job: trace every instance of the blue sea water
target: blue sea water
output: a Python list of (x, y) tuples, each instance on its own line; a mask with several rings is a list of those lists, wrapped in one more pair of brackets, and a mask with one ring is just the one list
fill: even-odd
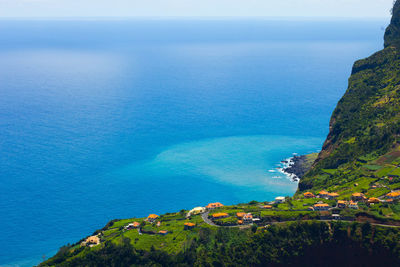
[(354, 60), (368, 56), (382, 47), (382, 28), (387, 21), (295, 21), (251, 19), (187, 20), (46, 21), (0, 20), (0, 265), (30, 266), (41, 261), (42, 255), (51, 256), (64, 244), (74, 242), (100, 228), (112, 219), (175, 211), (218, 201), (227, 204), (257, 200), (270, 200), (279, 195), (291, 195), (298, 185), (274, 171), (279, 162), (295, 153), (315, 152), (320, 148), (327, 133), (330, 115), (347, 86), (347, 80)]

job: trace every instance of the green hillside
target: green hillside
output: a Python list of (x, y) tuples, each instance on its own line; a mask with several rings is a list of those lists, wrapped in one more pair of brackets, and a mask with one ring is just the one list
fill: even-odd
[[(399, 30), (400, 22), (400, 2), (395, 2), (392, 21), (385, 34), (385, 48), (368, 58), (358, 61), (354, 64), (347, 91), (338, 104), (331, 117), (329, 134), (317, 159), (312, 170), (300, 181), (299, 190), (303, 191), (309, 189), (322, 189), (326, 182), (330, 185), (357, 179), (365, 175), (369, 177), (382, 177), (381, 173), (365, 172), (362, 165), (376, 165), (382, 168), (393, 166), (397, 166), (400, 159), (399, 145), (400, 141), (400, 50), (400, 34)], [(337, 171), (327, 176), (325, 169), (333, 169)]]

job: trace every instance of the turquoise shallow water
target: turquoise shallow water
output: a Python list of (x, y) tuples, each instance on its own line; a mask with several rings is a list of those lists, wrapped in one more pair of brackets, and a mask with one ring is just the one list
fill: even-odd
[[(201, 176), (218, 183), (243, 187), (257, 188), (258, 194), (253, 195), (254, 199), (270, 199), (277, 194), (292, 194), (297, 185), (276, 169), (281, 166), (280, 161), (294, 152), (308, 153), (318, 151), (322, 139), (318, 138), (308, 137), (262, 136), (234, 136), (229, 137), (210, 139), (180, 144), (171, 147), (158, 154), (155, 158), (145, 162), (140, 162), (122, 169), (115, 175), (129, 179), (134, 175), (140, 174), (145, 179), (152, 177), (159, 177), (167, 180), (171, 174), (175, 176)], [(196, 182), (188, 187), (190, 193), (192, 185), (196, 188)]]
[(43, 255), (50, 256), (63, 244), (74, 242), (104, 226), (109, 220), (186, 209), (216, 201), (228, 204), (258, 200), (269, 200), (279, 195), (291, 195), (297, 185), (273, 170), (281, 160), (297, 153), (313, 152), (319, 149), (327, 133), (330, 115), (347, 86), (347, 81), (353, 62), (380, 49), (383, 21), (318, 21), (218, 20), (84, 21), (13, 21), (1, 20), (0, 25), (0, 211), (0, 265), (30, 266), (39, 262)]

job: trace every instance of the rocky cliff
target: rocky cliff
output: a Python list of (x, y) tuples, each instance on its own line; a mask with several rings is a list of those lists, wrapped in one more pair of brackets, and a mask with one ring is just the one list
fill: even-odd
[(392, 20), (385, 33), (384, 49), (365, 59), (360, 60), (354, 63), (347, 91), (337, 104), (330, 121), (329, 133), (320, 153), (311, 170), (300, 183), (300, 190), (312, 188), (318, 181), (318, 176), (326, 169), (346, 168), (351, 170), (357, 167), (355, 163), (361, 157), (374, 158), (388, 153), (396, 148), (400, 139), (400, 50), (400, 0), (394, 4)]

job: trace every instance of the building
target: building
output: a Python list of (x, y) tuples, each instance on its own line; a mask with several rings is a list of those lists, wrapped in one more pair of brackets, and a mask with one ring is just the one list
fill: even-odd
[(253, 221), (253, 215), (250, 213), (248, 213), (244, 215), (242, 219), (243, 221), (243, 223), (252, 223)]
[(167, 235), (168, 233), (168, 231), (164, 230), (162, 230), (158, 232), (158, 234), (163, 235)]
[(377, 198), (371, 197), (373, 198), (369, 198), (368, 201), (369, 204), (373, 204), (380, 203), (380, 200)]
[(351, 200), (358, 201), (364, 201), (366, 199), (363, 193), (353, 193), (351, 198), (353, 199)]
[(125, 229), (129, 230), (131, 229), (138, 228), (140, 227), (140, 223), (138, 222), (134, 222), (132, 223), (131, 223), (126, 226), (125, 225)]
[(272, 209), (272, 206), (270, 205), (265, 205), (261, 208), (268, 209)]
[(316, 196), (312, 193), (310, 192), (306, 192), (302, 195), (306, 198), (313, 198)]
[(350, 201), (349, 206), (349, 208), (354, 209), (358, 209), (358, 202)]
[(322, 198), (327, 198), (329, 193), (328, 191), (323, 190), (319, 192), (319, 197)]
[(155, 214), (151, 214), (147, 217), (147, 221), (151, 223), (154, 223), (155, 221), (159, 216)]
[(394, 191), (389, 193), (385, 196), (391, 199), (399, 199), (400, 197), (400, 191)]
[(341, 200), (340, 199), (337, 203), (337, 207), (340, 208), (346, 208), (347, 204), (348, 205), (347, 201)]
[(320, 204), (315, 204), (313, 207), (315, 211), (325, 211), (329, 210), (330, 206), (328, 204), (324, 203)]
[(196, 207), (194, 208), (187, 213), (186, 217), (190, 217), (191, 215), (195, 215), (200, 214), (206, 212), (206, 208), (202, 207)]
[(327, 196), (328, 199), (335, 199), (340, 195), (337, 193), (328, 193)]
[(162, 226), (161, 225), (161, 222), (159, 220), (156, 225), (158, 227)]
[(236, 214), (236, 215), (238, 219), (241, 219), (247, 214), (243, 212), (239, 212), (237, 213)]
[(239, 225), (243, 224), (243, 220), (238, 220), (238, 224), (241, 224)]
[(91, 236), (89, 237), (85, 240), (85, 241), (81, 243), (81, 246), (87, 246), (87, 245), (91, 247), (100, 244), (100, 238), (97, 236)]
[(276, 203), (284, 203), (286, 199), (284, 198), (286, 197), (278, 196), (280, 197), (276, 197), (275, 200)]
[(223, 207), (224, 205), (218, 202), (214, 203), (209, 203), (206, 207), (206, 209), (210, 210), (211, 209), (220, 208), (218, 207)]
[(189, 230), (194, 228), (195, 226), (195, 224), (193, 223), (187, 222), (189, 223), (184, 223), (184, 230)]
[(214, 213), (216, 214), (212, 214), (212, 218), (215, 219), (220, 219), (229, 217), (230, 216), (226, 213)]

